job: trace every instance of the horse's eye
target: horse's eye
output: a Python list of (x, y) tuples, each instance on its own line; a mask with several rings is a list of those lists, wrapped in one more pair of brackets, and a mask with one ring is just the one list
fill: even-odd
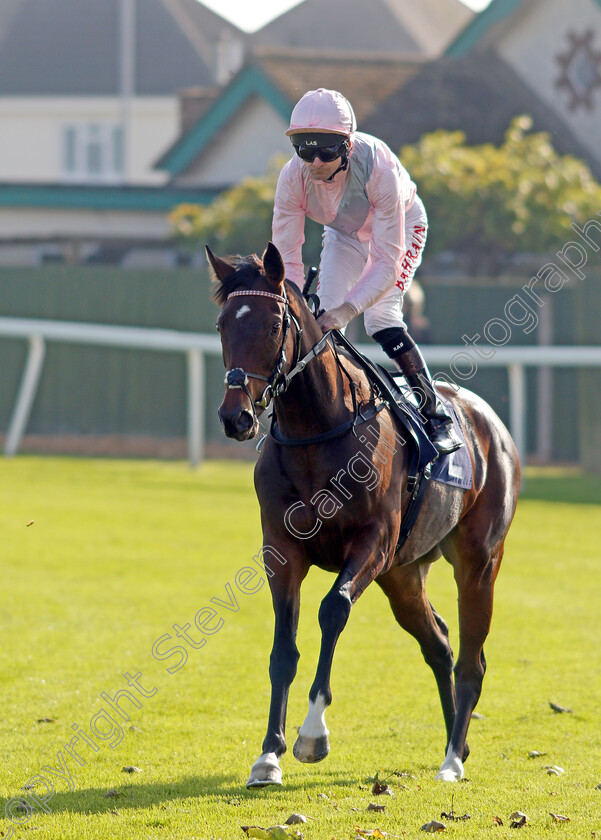
[(217, 332), (220, 332), (220, 327), (219, 322), (216, 322), (215, 324), (215, 328)]
[(278, 321), (272, 325), (271, 332), (272, 335), (277, 335), (279, 332), (281, 327), (281, 323)]

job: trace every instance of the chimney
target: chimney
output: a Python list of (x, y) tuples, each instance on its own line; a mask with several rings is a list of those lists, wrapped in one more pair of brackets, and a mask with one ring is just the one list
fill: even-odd
[(244, 59), (244, 44), (242, 40), (234, 35), (231, 30), (224, 30), (219, 39), (216, 46), (216, 80), (218, 85), (225, 85), (242, 66)]

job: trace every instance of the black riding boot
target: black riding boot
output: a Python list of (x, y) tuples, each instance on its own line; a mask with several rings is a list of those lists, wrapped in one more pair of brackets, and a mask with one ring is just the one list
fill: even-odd
[(463, 444), (454, 429), (452, 419), (434, 388), (429, 371), (418, 347), (405, 330), (400, 328), (388, 328), (377, 332), (372, 336), (382, 347), (385, 353), (391, 358), (395, 365), (405, 377), (408, 384), (418, 399), (420, 413), (426, 422), (426, 430), (439, 453), (448, 454), (460, 448)]

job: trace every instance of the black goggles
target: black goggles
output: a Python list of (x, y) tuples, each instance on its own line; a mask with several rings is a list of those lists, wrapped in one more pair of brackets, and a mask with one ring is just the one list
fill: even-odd
[(293, 144), (296, 153), (304, 162), (313, 162), (317, 156), (323, 162), (331, 162), (346, 154), (348, 150), (348, 146), (346, 140), (334, 145), (324, 146)]

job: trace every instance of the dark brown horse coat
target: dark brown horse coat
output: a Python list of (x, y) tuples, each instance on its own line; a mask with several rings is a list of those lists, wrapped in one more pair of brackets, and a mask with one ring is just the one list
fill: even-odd
[[(276, 427), (266, 440), (255, 469), (255, 485), (260, 504), (266, 568), (273, 598), (275, 630), (270, 666), (272, 694), (266, 738), (247, 784), (254, 787), (282, 783), (279, 759), (286, 750), (285, 725), (288, 690), (296, 672), (300, 585), (312, 564), (337, 574), (334, 585), (324, 599), (318, 615), (323, 639), (315, 678), (309, 694), (309, 711), (293, 750), (301, 761), (320, 761), (330, 751), (324, 713), (331, 701), (330, 674), (336, 642), (346, 623), (352, 605), (374, 579), (386, 594), (398, 623), (416, 638), (437, 681), (447, 733), (447, 754), (436, 778), (455, 781), (463, 776), (468, 724), (480, 695), (485, 668), (483, 645), (491, 623), (494, 584), (503, 554), (504, 541), (515, 511), (520, 481), (517, 451), (505, 426), (485, 402), (465, 389), (440, 389), (453, 404), (465, 434), (473, 468), (473, 486), (469, 491), (431, 482), (418, 519), (407, 542), (397, 551), (397, 540), (407, 501), (408, 452), (392, 415), (386, 407), (350, 431), (327, 437), (353, 420), (353, 394), (365, 413), (378, 403), (365, 373), (345, 355), (337, 359), (330, 343), (287, 380), (283, 378), (323, 339), (319, 326), (300, 295), (286, 283), (280, 253), (270, 243), (261, 261), (255, 257), (230, 264), (207, 252), (217, 281), (215, 300), (223, 306), (218, 320), (228, 385), (219, 413), (226, 435), (243, 440), (256, 436), (259, 414), (274, 395)], [(442, 555), (453, 565), (459, 598), (460, 652), (455, 666), (445, 623), (429, 603), (425, 589), (428, 567)], [(287, 446), (280, 440), (302, 442)]]

